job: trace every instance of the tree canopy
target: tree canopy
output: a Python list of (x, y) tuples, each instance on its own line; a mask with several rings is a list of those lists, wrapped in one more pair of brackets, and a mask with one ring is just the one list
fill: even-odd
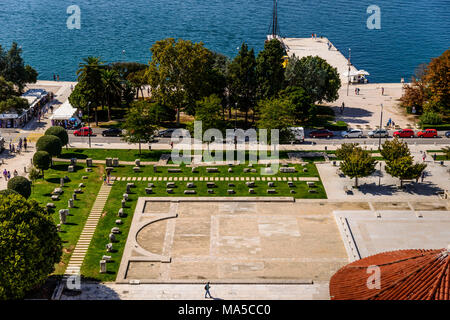
[(219, 70), (214, 67), (215, 62), (214, 55), (211, 51), (204, 47), (203, 43), (194, 43), (188, 40), (168, 38), (156, 42), (151, 48), (152, 58), (146, 74), (152, 91), (152, 97), (166, 105), (171, 107), (177, 110), (177, 121), (179, 124), (179, 114), (181, 110), (185, 110), (189, 114), (195, 114), (196, 101), (201, 99), (214, 93), (222, 93), (224, 89), (216, 87)]
[(45, 151), (38, 151), (34, 154), (33, 159), (33, 164), (37, 169), (41, 170), (43, 175), (44, 175), (44, 171), (49, 169), (51, 164), (51, 157), (49, 153)]
[(15, 191), (21, 195), (25, 198), (28, 199), (31, 194), (31, 184), (29, 180), (22, 176), (17, 176), (15, 177), (14, 177), (9, 180), (7, 185), (8, 189)]
[(306, 92), (306, 93), (315, 103), (324, 101), (327, 102), (333, 102), (339, 98), (338, 91), (341, 86), (341, 81), (337, 69), (328, 64), (327, 61), (317, 56), (309, 56), (299, 59), (294, 56), (290, 58), (285, 74), (286, 81), (289, 86), (293, 86), (302, 87)]
[(19, 94), (22, 94), (26, 83), (35, 83), (37, 79), (38, 74), (30, 65), (25, 65), (24, 61), (22, 57), (22, 50), (15, 41), (13, 42), (9, 50), (5, 51), (0, 44), (0, 76), (4, 77), (5, 80), (13, 83), (17, 88)]
[(154, 133), (157, 129), (156, 122), (150, 111), (149, 104), (146, 102), (141, 100), (139, 101), (135, 101), (130, 109), (127, 114), (123, 127), (125, 130), (123, 137), (125, 141), (133, 143), (139, 143), (139, 153), (141, 153), (141, 142), (150, 142)]
[[(375, 172), (375, 167), (377, 162), (371, 155), (368, 151), (352, 145), (347, 145), (344, 150), (341, 151), (344, 156), (344, 160), (340, 164), (340, 169), (344, 174), (350, 178), (355, 179), (355, 187), (358, 187), (358, 179), (360, 178), (369, 176)], [(353, 150), (350, 152), (348, 151)]]
[(224, 129), (224, 124), (221, 119), (222, 115), (222, 111), (221, 100), (217, 95), (213, 94), (212, 96), (206, 97), (199, 101), (197, 103), (196, 121), (202, 121), (202, 129), (203, 133), (207, 130), (212, 128), (222, 130)]
[(14, 112), (20, 114), (29, 106), (27, 100), (20, 97), (19, 93), (15, 90), (13, 82), (6, 81), (4, 77), (0, 75), (0, 113), (7, 113)]
[(0, 259), (1, 263), (0, 274), (0, 300), (13, 299), (21, 299), (30, 290), (44, 283), (50, 273), (54, 272), (54, 264), (59, 262), (62, 252), (62, 243), (51, 217), (47, 214), (46, 209), (42, 207), (34, 200), (28, 200), (18, 195), (0, 195)]
[(37, 140), (36, 146), (36, 150), (39, 151), (45, 151), (49, 153), (52, 157), (56, 157), (60, 155), (62, 151), (62, 145), (61, 141), (57, 136), (49, 135), (45, 135), (41, 137)]
[(261, 100), (258, 106), (258, 109), (260, 113), (260, 118), (257, 125), (261, 128), (267, 129), (268, 138), (272, 141), (270, 130), (273, 129), (279, 129), (279, 137), (280, 141), (285, 141), (290, 139), (292, 135), (291, 131), (287, 128), (294, 126), (294, 106), (286, 99), (280, 99), (270, 99), (262, 101)]
[(280, 41), (276, 39), (273, 39), (265, 43), (264, 48), (258, 55), (256, 59), (257, 94), (258, 99), (266, 99), (275, 97), (284, 85), (284, 79), (283, 56), (285, 55), (285, 51), (282, 46)]
[(60, 139), (61, 143), (62, 146), (66, 146), (68, 144), (69, 140), (67, 130), (60, 126), (54, 126), (49, 128), (45, 131), (45, 135), (52, 135), (57, 137)]
[(230, 102), (233, 104), (237, 104), (237, 108), (243, 112), (245, 112), (245, 122), (248, 123), (248, 111), (253, 110), (256, 104), (256, 90), (257, 86), (256, 77), (256, 61), (253, 48), (249, 50), (247, 45), (243, 42), (238, 54), (229, 65), (228, 74), (228, 86), (230, 98)]
[(392, 161), (398, 158), (410, 156), (410, 151), (407, 142), (404, 142), (397, 137), (391, 140), (387, 140), (382, 144), (382, 148), (380, 151), (381, 154), (386, 161)]

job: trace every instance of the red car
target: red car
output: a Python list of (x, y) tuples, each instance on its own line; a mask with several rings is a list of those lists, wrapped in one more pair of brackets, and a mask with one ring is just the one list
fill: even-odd
[(92, 128), (87, 127), (83, 127), (79, 129), (75, 131), (74, 130), (74, 135), (77, 136), (92, 136), (93, 134)]
[(413, 138), (414, 136), (414, 131), (411, 129), (401, 129), (401, 130), (394, 132), (393, 135), (394, 137), (407, 138)]
[(323, 138), (321, 137), (329, 138), (334, 136), (333, 132), (327, 129), (324, 129), (320, 130), (315, 130), (311, 132), (310, 132), (309, 136), (312, 138)]
[(420, 138), (433, 138), (438, 136), (437, 131), (436, 129), (426, 129), (422, 131), (419, 131), (417, 134), (417, 136)]

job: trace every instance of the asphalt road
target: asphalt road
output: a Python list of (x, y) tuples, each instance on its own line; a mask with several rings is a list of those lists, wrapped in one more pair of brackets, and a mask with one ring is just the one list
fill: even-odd
[[(319, 138), (314, 139), (310, 138), (307, 138), (304, 143), (299, 145), (310, 145), (312, 144), (323, 145), (340, 144), (350, 142), (355, 142), (363, 145), (366, 144), (378, 144), (379, 138), (350, 138), (334, 137), (329, 139), (323, 138), (319, 139)], [(411, 138), (403, 139), (410, 144), (426, 145), (427, 144), (447, 145), (450, 144), (450, 138), (442, 137), (435, 138)], [(104, 137), (100, 135), (95, 135), (91, 137), (91, 143), (116, 143), (123, 142), (120, 137)], [(88, 143), (88, 137), (76, 137), (71, 135), (69, 139), (71, 143), (74, 142), (81, 142)], [(156, 143), (169, 144), (170, 142), (170, 138), (158, 138)], [(382, 144), (387, 138), (382, 138), (381, 140)], [(391, 136), (389, 139), (393, 139)]]

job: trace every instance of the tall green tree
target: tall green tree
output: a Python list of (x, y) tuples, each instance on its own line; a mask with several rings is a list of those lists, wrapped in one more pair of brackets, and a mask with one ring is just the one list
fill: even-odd
[[(98, 107), (102, 105), (104, 94), (104, 86), (102, 74), (105, 67), (104, 63), (99, 56), (97, 57), (90, 56), (82, 59), (84, 60), (79, 65), (79, 69), (77, 70), (78, 80), (76, 91), (76, 99), (69, 99), (70, 103), (74, 102), (76, 107), (86, 110), (88, 103), (90, 103), (89, 108), (94, 110), (96, 124), (98, 125)], [(87, 103), (84, 105), (79, 105), (82, 103)]]
[(0, 300), (15, 299), (21, 299), (29, 291), (44, 283), (47, 278), (54, 270), (54, 265), (59, 262), (62, 254), (62, 243), (52, 218), (47, 213), (45, 208), (40, 206), (35, 200), (27, 200), (19, 195), (0, 195), (0, 259), (1, 263), (0, 274)]
[(357, 150), (359, 151), (362, 149), (361, 148), (358, 143), (343, 143), (336, 151), (336, 156), (341, 159), (345, 160), (346, 159)]
[(377, 163), (368, 151), (362, 149), (358, 147), (354, 148), (352, 154), (347, 154), (344, 159), (340, 164), (340, 170), (347, 176), (352, 179), (355, 178), (355, 187), (358, 187), (358, 179), (369, 176), (375, 172), (375, 167)]
[(315, 103), (322, 102), (333, 102), (339, 98), (338, 90), (340, 89), (341, 85), (339, 74), (336, 68), (332, 67), (327, 61), (317, 56), (309, 56), (299, 59), (293, 55), (290, 59), (286, 69), (285, 76), (287, 85), (302, 87)]
[(247, 45), (243, 43), (237, 56), (233, 60), (229, 66), (228, 75), (228, 86), (230, 97), (230, 102), (237, 105), (237, 107), (240, 111), (245, 112), (245, 123), (248, 124), (248, 114), (250, 110), (255, 110), (256, 102), (256, 90), (257, 86), (256, 75), (256, 61), (253, 48), (249, 50)]
[(6, 53), (0, 45), (0, 76), (4, 77), (6, 81), (10, 81), (17, 87), (19, 94), (22, 94), (24, 88), (27, 83), (36, 83), (38, 74), (35, 69), (28, 65), (25, 65), (24, 61), (22, 57), (22, 50), (15, 41), (13, 42), (11, 47)]
[(33, 164), (37, 169), (41, 170), (43, 178), (45, 177), (44, 175), (44, 171), (49, 169), (51, 165), (51, 155), (46, 151), (38, 151), (34, 154), (33, 159)]
[(195, 114), (196, 101), (217, 91), (215, 84), (214, 78), (217, 74), (214, 68), (214, 56), (212, 52), (204, 47), (203, 43), (193, 43), (187, 40), (169, 38), (158, 41), (151, 47), (152, 59), (146, 73), (152, 92), (152, 97), (165, 105), (170, 106), (177, 110), (177, 122), (179, 125), (180, 111), (183, 110), (192, 115)]
[(284, 90), (280, 91), (280, 97), (288, 100), (290, 104), (294, 107), (294, 116), (297, 121), (301, 123), (306, 123), (315, 117), (317, 113), (317, 108), (310, 97), (309, 97), (304, 89), (300, 87), (288, 87)]
[(265, 43), (264, 48), (258, 55), (256, 59), (257, 94), (258, 99), (263, 99), (263, 100), (276, 97), (278, 93), (283, 87), (284, 83), (284, 79), (283, 56), (285, 55), (285, 51), (280, 41), (276, 39), (273, 39)]
[(13, 82), (6, 81), (4, 77), (0, 75), (0, 113), (8, 113), (12, 112), (20, 114), (29, 107), (27, 100), (20, 97), (19, 93), (15, 90)]
[(402, 141), (397, 137), (391, 140), (387, 140), (382, 144), (382, 148), (380, 151), (381, 154), (386, 161), (392, 161), (399, 158), (404, 157), (408, 157), (411, 155), (407, 142)]
[(386, 162), (386, 172), (392, 176), (399, 178), (400, 182), (400, 187), (403, 187), (403, 181), (411, 179), (418, 179), (426, 168), (427, 165), (423, 163), (417, 163), (413, 164), (413, 160), (411, 156), (404, 156), (394, 159), (391, 161)]
[(157, 128), (155, 119), (153, 117), (150, 111), (149, 105), (144, 101), (140, 100), (133, 103), (131, 108), (127, 113), (123, 127), (125, 129), (125, 133), (123, 137), (125, 141), (132, 143), (139, 143), (139, 154), (141, 154), (141, 143), (147, 143), (151, 141), (153, 135)]
[(122, 89), (121, 79), (119, 74), (116, 70), (112, 69), (103, 69), (101, 75), (102, 75), (104, 100), (108, 108), (108, 120), (111, 121), (111, 111), (114, 106), (120, 106), (122, 98)]
[(295, 111), (293, 105), (289, 103), (289, 101), (285, 99), (267, 99), (259, 102), (258, 108), (260, 117), (257, 123), (259, 129), (267, 129), (268, 138), (272, 141), (271, 132), (272, 129), (279, 129), (279, 137), (280, 141), (287, 141), (291, 139), (293, 133), (288, 129), (294, 125), (294, 117), (293, 115)]
[(224, 123), (222, 120), (222, 109), (221, 100), (218, 96), (214, 94), (201, 100), (197, 102), (197, 105), (195, 119), (197, 121), (202, 121), (202, 133), (209, 129), (215, 129), (224, 130)]

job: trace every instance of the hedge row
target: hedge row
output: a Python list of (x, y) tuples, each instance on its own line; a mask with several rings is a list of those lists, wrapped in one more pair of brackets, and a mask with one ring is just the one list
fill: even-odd
[(443, 124), (439, 125), (422, 125), (422, 129), (435, 129), (439, 131), (448, 130), (450, 130), (450, 124)]

